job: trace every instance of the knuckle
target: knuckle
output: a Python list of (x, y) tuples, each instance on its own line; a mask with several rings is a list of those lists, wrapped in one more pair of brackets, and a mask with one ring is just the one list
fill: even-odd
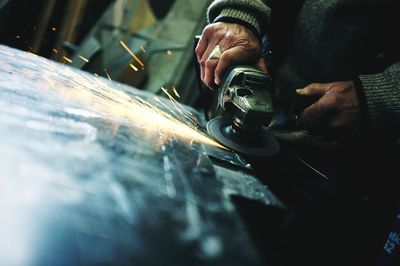
[(209, 33), (215, 29), (216, 28), (216, 24), (210, 24), (206, 26), (203, 30), (203, 34), (207, 35)]
[(325, 106), (326, 111), (332, 111), (337, 109), (340, 102), (340, 100), (338, 96), (336, 95), (331, 95), (324, 106)]
[(226, 65), (226, 64), (230, 64), (233, 60), (234, 55), (232, 55), (232, 53), (228, 51), (225, 51), (221, 56), (219, 60), (220, 60), (220, 62)]
[(225, 32), (227, 33), (224, 33), (224, 42), (229, 43), (229, 44), (234, 43), (237, 38), (238, 37), (233, 34), (234, 33), (229, 32)]
[(226, 33), (224, 31), (218, 30), (214, 32), (212, 36), (213, 39), (217, 40), (221, 40), (226, 38)]
[(207, 59), (205, 62), (205, 65), (206, 69), (212, 69), (210, 68), (214, 67), (215, 63), (214, 61), (216, 60), (211, 60)]
[(199, 55), (201, 49), (200, 48), (200, 41), (199, 44), (196, 46), (195, 51), (196, 54)]

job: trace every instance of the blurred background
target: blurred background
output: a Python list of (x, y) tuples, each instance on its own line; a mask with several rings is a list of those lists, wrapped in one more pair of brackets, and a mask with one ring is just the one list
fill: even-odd
[(196, 74), (196, 66), (193, 55), (193, 49), (195, 44), (194, 37), (199, 34), (206, 23), (206, 9), (211, 1), (207, 0), (72, 0), (68, 1), (60, 0), (0, 0), (0, 43), (12, 47), (39, 55), (61, 63), (69, 65), (100, 76), (124, 83), (143, 90), (162, 95), (161, 86), (173, 94), (179, 94), (179, 102), (199, 108), (203, 103), (199, 91), (200, 83)]

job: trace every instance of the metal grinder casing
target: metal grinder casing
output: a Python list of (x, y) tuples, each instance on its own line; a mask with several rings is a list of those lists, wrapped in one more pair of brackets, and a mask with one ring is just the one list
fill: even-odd
[(272, 81), (267, 74), (249, 66), (236, 66), (229, 71), (222, 83), (218, 97), (218, 104), (228, 113), (232, 115), (232, 118), (222, 117), (218, 117), (210, 120), (207, 126), (208, 131), (215, 139), (229, 148), (240, 153), (256, 156), (267, 156), (275, 154), (279, 151), (279, 145), (273, 135), (265, 128), (271, 121), (274, 113), (271, 94), (272, 86)]

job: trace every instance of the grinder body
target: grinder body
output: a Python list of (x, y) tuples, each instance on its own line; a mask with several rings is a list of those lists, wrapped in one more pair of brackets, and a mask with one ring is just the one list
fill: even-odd
[(237, 152), (255, 156), (269, 156), (275, 154), (279, 151), (279, 145), (272, 133), (270, 133), (266, 127), (272, 120), (274, 112), (271, 94), (272, 90), (272, 82), (268, 75), (252, 67), (246, 66), (235, 66), (228, 71), (218, 92), (218, 103), (226, 113), (230, 114), (230, 117), (218, 117), (209, 121), (207, 128), (210, 134), (218, 141), (229, 148)]

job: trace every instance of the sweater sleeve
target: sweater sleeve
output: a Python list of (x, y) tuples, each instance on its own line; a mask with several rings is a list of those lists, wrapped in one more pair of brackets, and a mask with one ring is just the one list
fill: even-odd
[(384, 71), (380, 73), (368, 75), (362, 75), (359, 77), (362, 86), (365, 99), (365, 103), (367, 108), (367, 126), (373, 129), (384, 130), (391, 130), (387, 133), (395, 134), (394, 135), (399, 138), (400, 130), (400, 61), (390, 66)]
[(223, 22), (233, 22), (245, 25), (251, 29), (260, 36), (269, 29), (266, 28), (270, 25), (270, 16), (271, 10), (264, 1), (260, 0), (215, 0), (210, 6), (208, 10), (208, 22), (213, 23), (222, 21)]

